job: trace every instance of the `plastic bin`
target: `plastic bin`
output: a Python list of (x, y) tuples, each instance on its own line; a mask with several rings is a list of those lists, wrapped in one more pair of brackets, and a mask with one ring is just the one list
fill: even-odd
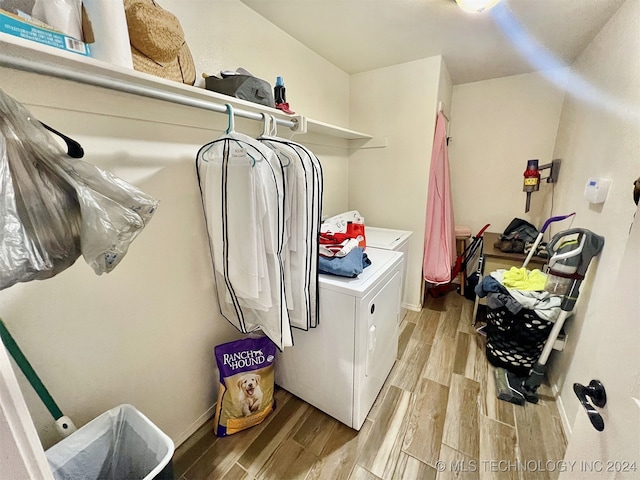
[(55, 480), (112, 480), (173, 479), (172, 457), (174, 452), (174, 445), (171, 439), (133, 406), (124, 404), (107, 411), (49, 449), (45, 453)]
[(534, 365), (538, 360), (551, 331), (553, 323), (540, 317), (533, 312), (524, 308), (514, 316), (505, 306), (500, 308), (487, 310), (487, 324), (486, 331), (487, 335), (486, 352), (487, 358), (492, 365), (504, 368), (521, 377), (527, 376)]

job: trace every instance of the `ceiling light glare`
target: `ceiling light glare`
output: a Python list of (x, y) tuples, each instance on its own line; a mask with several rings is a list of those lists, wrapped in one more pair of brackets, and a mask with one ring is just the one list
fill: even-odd
[(459, 7), (464, 11), (471, 13), (482, 13), (487, 11), (496, 5), (501, 0), (455, 0)]

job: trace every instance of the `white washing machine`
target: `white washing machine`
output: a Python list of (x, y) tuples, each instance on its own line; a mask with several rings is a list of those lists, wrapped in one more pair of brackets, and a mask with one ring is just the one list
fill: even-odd
[(320, 321), (317, 328), (306, 331), (293, 329), (294, 346), (278, 353), (275, 365), (276, 373), (275, 378), (276, 384), (352, 428), (359, 430), (391, 370), (396, 359), (398, 343), (398, 317), (404, 257), (403, 253), (367, 247), (366, 252), (372, 263), (356, 279), (321, 274), (319, 284)]
[(404, 271), (402, 276), (401, 295), (401, 300), (399, 322), (403, 319), (407, 310), (406, 306), (410, 304), (406, 291), (409, 261), (409, 241), (414, 232), (408, 231), (376, 227), (371, 227), (367, 225), (365, 231), (367, 247), (371, 247), (388, 250), (398, 251), (404, 253)]

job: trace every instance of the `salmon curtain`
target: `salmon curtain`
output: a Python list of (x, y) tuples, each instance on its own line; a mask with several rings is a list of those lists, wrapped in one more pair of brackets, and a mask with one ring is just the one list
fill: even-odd
[(455, 227), (447, 147), (446, 119), (443, 113), (439, 112), (437, 118), (432, 154), (428, 187), (427, 208), (425, 231), (423, 265), (423, 274), (425, 281), (433, 285), (447, 284), (451, 281), (452, 267), (455, 263), (456, 250), (455, 245)]

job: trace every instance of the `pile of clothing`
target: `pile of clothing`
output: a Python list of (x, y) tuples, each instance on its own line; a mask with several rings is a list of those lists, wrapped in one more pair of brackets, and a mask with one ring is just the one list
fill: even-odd
[(505, 307), (513, 314), (517, 314), (523, 309), (531, 310), (545, 320), (555, 322), (560, 312), (561, 296), (544, 291), (547, 275), (536, 269), (529, 271), (524, 268), (513, 267), (509, 270), (497, 270), (484, 277), (481, 283), (476, 286), (475, 291), (480, 298), (487, 297), (487, 306), (491, 309)]
[(478, 296), (486, 299), (488, 309), (486, 333), (487, 337), (486, 354), (489, 361), (495, 366), (504, 368), (520, 376), (526, 375), (538, 359), (553, 326), (560, 313), (562, 297), (545, 291), (547, 275), (536, 269), (531, 271), (521, 268), (513, 267), (509, 270), (497, 270), (488, 275), (476, 286), (475, 291)]
[(371, 262), (365, 253), (366, 243), (364, 218), (360, 215), (358, 211), (354, 210), (331, 217), (325, 220), (320, 227), (319, 250), (319, 257), (318, 268), (320, 273), (356, 278)]

